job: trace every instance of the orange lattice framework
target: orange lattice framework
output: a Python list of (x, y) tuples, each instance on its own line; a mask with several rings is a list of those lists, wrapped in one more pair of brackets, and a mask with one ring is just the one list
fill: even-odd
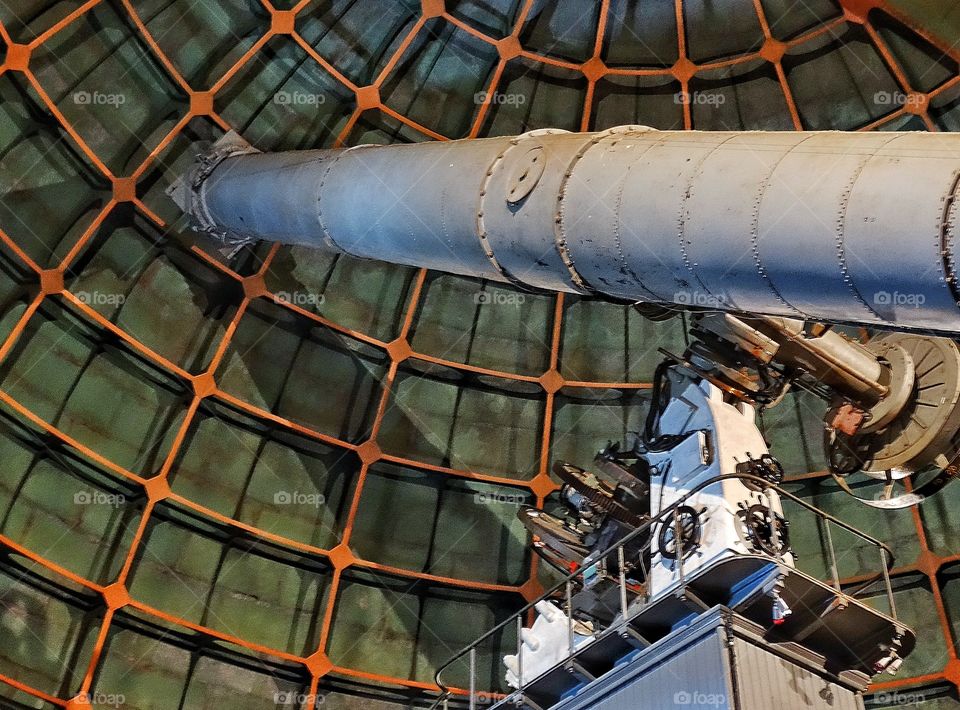
[[(363, 112), (374, 108), (431, 139), (447, 139), (382, 103), (380, 89), (427, 21), (438, 17), (497, 49), (499, 60), (468, 136), (478, 137), (507, 63), (519, 57), (581, 73), (588, 80), (580, 129), (589, 129), (595, 84), (606, 75), (675, 77), (685, 93), (697, 73), (761, 59), (773, 64), (796, 130), (803, 128), (781, 61), (786, 51), (850, 22), (862, 25), (906, 95), (917, 99), (863, 129), (867, 131), (908, 112), (919, 116), (930, 131), (938, 130), (928, 111), (930, 99), (960, 83), (956, 76), (930, 93), (917, 92), (867, 14), (876, 8), (899, 20), (956, 60), (960, 54), (928, 34), (882, 0), (841, 0), (845, 14), (785, 43), (774, 38), (760, 0), (752, 1), (766, 40), (758, 51), (727, 60), (696, 65), (687, 56), (682, 0), (675, 0), (679, 58), (669, 69), (608, 68), (600, 58), (611, 0), (602, 0), (592, 57), (579, 64), (524, 50), (519, 37), (535, 0), (524, 0), (511, 34), (501, 39), (490, 37), (447, 12), (443, 0), (422, 0), (421, 14), (370, 86), (357, 86), (315, 51), (298, 33), (295, 20), (312, 0), (302, 0), (290, 10), (279, 10), (260, 0), (272, 17), (269, 29), (207, 90), (194, 90), (159, 46), (129, 0), (119, 1), (145, 44), (189, 99), (189, 109), (130, 175), (115, 175), (67, 120), (32, 73), (30, 65), (31, 52), (106, 0), (89, 0), (27, 44), (15, 44), (1, 22), (0, 34), (8, 50), (0, 72), (21, 72), (72, 141), (113, 185), (112, 197), (55, 269), (42, 269), (1, 229), (0, 240), (35, 272), (42, 288), (0, 347), (0, 361), (8, 355), (44, 299), (59, 298), (161, 368), (194, 386), (192, 400), (159, 475), (149, 480), (119, 466), (49, 424), (0, 389), (0, 400), (23, 417), (106, 469), (145, 488), (148, 501), (117, 581), (107, 586), (96, 584), (55, 564), (0, 534), (0, 544), (103, 597), (106, 610), (78, 695), (70, 699), (54, 697), (1, 674), (0, 681), (58, 707), (73, 708), (88, 707), (87, 698), (117, 609), (130, 607), (182, 628), (196, 631), (281, 660), (302, 664), (312, 679), (307, 710), (313, 709), (320, 679), (331, 672), (362, 679), (436, 692), (432, 684), (335, 666), (325, 653), (341, 573), (348, 567), (368, 568), (411, 579), (424, 579), (462, 588), (518, 593), (530, 601), (540, 593), (535, 560), (529, 581), (519, 587), (472, 582), (409, 571), (357, 559), (348, 546), (363, 484), (371, 464), (383, 460), (491, 483), (526, 486), (540, 503), (557, 487), (548, 474), (549, 441), (556, 393), (563, 387), (643, 389), (649, 384), (569, 381), (558, 372), (558, 361), (564, 296), (556, 295), (549, 369), (540, 378), (486, 369), (414, 352), (408, 339), (427, 273), (420, 270), (397, 339), (387, 343), (340, 325), (314, 313), (272, 297), (263, 278), (280, 247), (274, 244), (255, 275), (244, 277), (197, 247), (192, 247), (197, 256), (242, 285), (243, 299), (205, 372), (194, 375), (127, 334), (65, 288), (64, 274), (118, 203), (130, 203), (160, 228), (168, 225), (137, 197), (138, 181), (193, 117), (206, 116), (225, 131), (232, 128), (215, 110), (216, 94), (276, 35), (287, 35), (331, 76), (355, 94), (355, 109), (333, 145), (342, 146)], [(171, 615), (130, 598), (125, 584), (155, 507), (162, 500), (171, 500), (212, 519), (304, 553), (328, 559), (334, 571), (317, 650), (306, 658), (278, 651)], [(309, 437), (356, 452), (362, 463), (341, 544), (331, 550), (321, 549), (247, 525), (172, 493), (167, 478), (203, 399), (215, 398), (237, 409)], [(282, 418), (219, 390), (214, 375), (248, 306), (255, 298), (269, 298), (305, 318), (386, 350), (391, 361), (370, 439), (360, 444), (345, 442)], [(527, 482), (427, 464), (382, 453), (376, 441), (400, 362), (414, 356), (419, 359), (476, 373), (540, 384), (547, 393), (539, 473)], [(914, 522), (923, 552), (915, 565), (896, 569), (894, 573), (917, 572), (930, 579), (936, 611), (948, 639), (949, 622), (935, 575), (944, 563), (960, 560), (960, 555), (939, 557), (930, 550), (918, 512), (914, 509)], [(948, 663), (940, 673), (877, 684), (877, 690), (928, 681), (947, 681), (960, 686), (960, 660), (951, 644)], [(691, 106), (683, 104), (684, 126), (692, 128)]]

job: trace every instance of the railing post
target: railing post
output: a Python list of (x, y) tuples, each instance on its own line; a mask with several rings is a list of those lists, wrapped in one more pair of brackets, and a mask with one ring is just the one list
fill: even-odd
[(572, 615), (572, 584), (569, 579), (566, 583), (565, 593), (566, 595), (566, 605), (568, 632), (568, 656), (572, 656), (574, 652), (574, 627)]
[(839, 579), (839, 572), (829, 519), (818, 516), (818, 520), (821, 520), (824, 524), (828, 546), (830, 566), (834, 586), (837, 592), (841, 592), (841, 587)]
[(469, 700), (469, 710), (476, 710), (476, 646), (470, 648), (469, 659), (470, 672), (469, 689), (470, 693)]
[(620, 587), (620, 591), (621, 613), (625, 622), (627, 615), (627, 596), (625, 570), (625, 559), (624, 546), (621, 544), (618, 548), (619, 581)]
[(675, 558), (677, 565), (679, 584), (683, 594), (685, 595), (685, 581), (683, 569), (683, 558), (684, 554), (683, 545), (682, 531), (680, 523), (679, 506), (676, 506), (673, 511), (675, 541), (674, 539), (675, 551)]
[(887, 550), (882, 546), (880, 547), (882, 572), (884, 578), (889, 607), (890, 607), (891, 617), (895, 620), (897, 620), (897, 613), (893, 594), (891, 581), (887, 564)]
[(769, 488), (763, 488), (761, 495), (762, 495), (765, 501), (768, 514), (770, 519), (771, 537), (771, 541), (775, 555), (778, 559), (782, 559), (782, 555), (780, 541), (780, 532), (778, 528), (776, 513), (773, 506), (773, 500), (770, 493)]
[(517, 620), (517, 644), (518, 674), (518, 688), (519, 694), (518, 705), (523, 704), (524, 683), (523, 670), (523, 640), (522, 636), (523, 626), (523, 620), (522, 615), (518, 615)]
[(649, 559), (651, 563), (649, 569), (644, 565), (645, 576), (644, 595), (644, 605), (648, 604), (651, 600), (652, 594), (651, 588), (653, 571), (653, 561), (657, 551), (657, 542), (655, 532), (657, 529), (657, 525), (651, 525), (649, 537)]

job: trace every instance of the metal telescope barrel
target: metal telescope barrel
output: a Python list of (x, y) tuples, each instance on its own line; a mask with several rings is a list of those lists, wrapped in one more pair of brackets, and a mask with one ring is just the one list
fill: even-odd
[(960, 177), (960, 134), (905, 133), (659, 131), (640, 126), (624, 126), (592, 134), (546, 129), (509, 137), (277, 153), (256, 153), (233, 133), (225, 137), (171, 188), (171, 194), (199, 228), (234, 243), (261, 239), (316, 247), (361, 257), (513, 283), (519, 287), (602, 295), (623, 300), (657, 302), (874, 326), (960, 332), (956, 271), (957, 193)]

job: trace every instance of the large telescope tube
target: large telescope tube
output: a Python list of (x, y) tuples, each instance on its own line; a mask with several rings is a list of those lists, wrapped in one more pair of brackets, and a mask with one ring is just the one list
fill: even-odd
[(656, 131), (642, 126), (624, 126), (597, 133), (571, 133), (547, 128), (512, 137), (265, 154), (256, 152), (234, 134), (227, 134), (170, 191), (198, 228), (233, 243), (263, 239), (511, 283), (521, 287), (601, 295), (624, 300), (657, 302), (825, 321), (958, 332), (960, 328), (956, 274), (956, 194), (960, 177), (960, 134), (905, 133)]

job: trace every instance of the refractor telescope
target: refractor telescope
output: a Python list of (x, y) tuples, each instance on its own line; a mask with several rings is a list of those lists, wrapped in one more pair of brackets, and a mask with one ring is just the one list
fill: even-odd
[[(960, 350), (952, 338), (960, 329), (955, 235), (960, 183), (960, 135), (911, 133), (660, 132), (643, 126), (624, 126), (596, 133), (535, 130), (516, 137), (263, 154), (232, 133), (224, 137), (171, 187), (170, 194), (200, 230), (232, 248), (263, 239), (508, 283), (520, 289), (562, 291), (633, 303), (651, 318), (668, 318), (680, 307), (692, 312), (689, 344), (684, 353), (666, 353), (656, 373), (645, 426), (627, 442), (612, 442), (597, 454), (592, 471), (555, 461), (559, 510), (519, 510), (540, 557), (563, 572), (580, 570), (576, 583), (568, 577), (566, 603), (542, 598), (533, 627), (521, 629), (517, 654), (504, 657), (507, 682), (518, 691), (521, 707), (546, 707), (585, 690), (571, 708), (590, 707), (602, 674), (629, 667), (630, 653), (646, 654), (651, 669), (670, 654), (650, 639), (670, 636), (719, 607), (757, 631), (757, 647), (772, 660), (790, 643), (819, 659), (812, 665), (798, 657), (770, 672), (783, 680), (784, 707), (799, 706), (798, 674), (817, 684), (828, 678), (853, 708), (875, 672), (895, 672), (915, 644), (915, 634), (896, 619), (889, 579), (892, 551), (877, 540), (848, 529), (881, 550), (882, 573), (852, 591), (842, 588), (833, 560), (833, 585), (798, 569), (781, 500), (808, 505), (779, 486), (784, 472), (756, 423), (756, 410), (774, 406), (791, 390), (806, 390), (824, 401), (823, 444), (831, 473), (844, 491), (856, 496), (850, 477), (857, 473), (881, 483), (879, 496), (857, 496), (866, 505), (889, 509), (915, 505), (959, 476), (960, 450)], [(876, 580), (885, 580), (892, 616), (874, 608), (860, 598)], [(665, 707), (663, 684), (651, 674), (646, 681), (622, 678), (648, 694), (649, 707)], [(845, 524), (809, 506), (826, 526)], [(866, 337), (853, 338), (844, 326), (859, 326)]]
[(960, 175), (960, 135), (903, 133), (658, 131), (639, 126), (624, 126), (597, 133), (572, 133), (547, 128), (513, 137), (261, 154), (230, 133), (173, 187), (173, 197), (201, 229), (232, 243), (265, 239), (510, 283), (525, 288), (582, 293), (622, 300), (675, 304), (799, 319), (955, 333), (960, 329), (957, 276), (956, 197)]
[[(960, 331), (956, 230), (960, 176), (960, 134), (903, 133), (658, 131), (642, 126), (623, 126), (592, 134), (543, 129), (513, 137), (261, 154), (234, 133), (227, 134), (174, 184), (169, 192), (198, 229), (234, 246), (260, 240), (311, 246), (332, 252), (510, 283), (521, 289), (565, 291), (636, 303), (655, 316), (676, 305), (694, 311), (694, 344), (678, 359), (736, 399), (771, 407), (790, 388), (808, 389), (827, 401), (824, 442), (832, 470), (849, 493), (848, 475), (861, 470), (887, 484), (881, 497), (863, 501), (883, 508), (913, 504), (954, 478), (960, 423), (960, 351), (949, 336)], [(912, 492), (895, 496), (893, 486), (915, 472), (931, 468), (942, 472)], [(840, 333), (833, 323), (891, 331), (862, 344)]]

